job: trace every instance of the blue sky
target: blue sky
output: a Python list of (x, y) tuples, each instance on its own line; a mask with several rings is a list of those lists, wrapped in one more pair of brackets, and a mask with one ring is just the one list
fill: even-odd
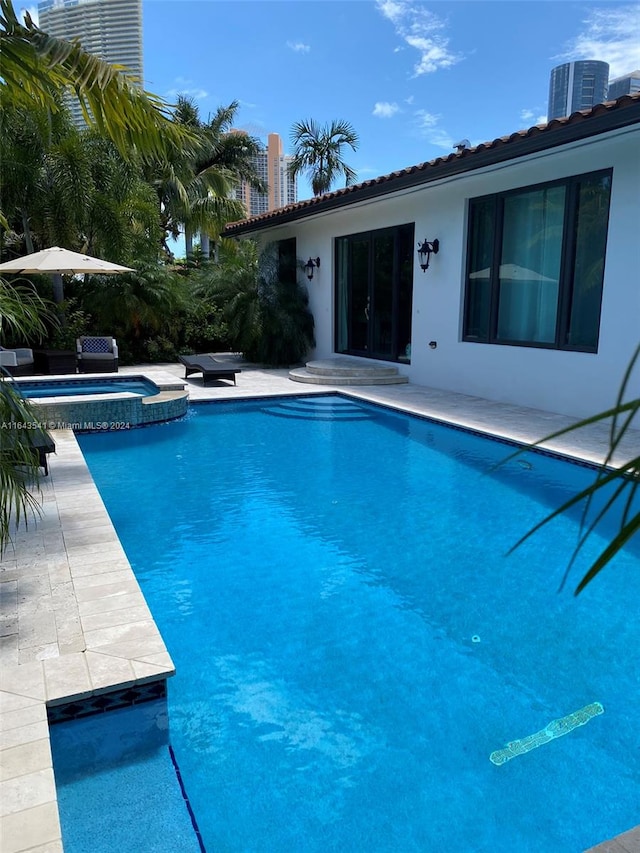
[[(171, 102), (181, 92), (195, 98), (204, 119), (220, 105), (240, 101), (237, 125), (264, 140), (269, 132), (280, 133), (287, 153), (291, 128), (295, 121), (312, 118), (321, 123), (346, 118), (361, 137), (359, 150), (345, 156), (362, 181), (450, 153), (455, 142), (467, 137), (473, 145), (542, 122), (546, 115), (550, 71), (554, 65), (574, 59), (600, 59), (611, 63), (611, 78), (640, 68), (640, 4), (554, 0), (464, 0), (432, 3), (407, 0), (192, 0), (143, 0), (144, 63), (146, 88)], [(307, 181), (299, 181), (299, 199), (312, 195)]]

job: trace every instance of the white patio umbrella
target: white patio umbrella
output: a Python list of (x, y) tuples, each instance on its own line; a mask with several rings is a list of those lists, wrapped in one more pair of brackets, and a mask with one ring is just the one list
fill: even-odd
[(63, 301), (63, 295), (62, 274), (117, 274), (135, 271), (131, 268), (59, 247), (52, 247), (47, 249), (0, 264), (0, 274), (4, 272), (28, 274), (49, 273), (53, 275), (54, 293), (54, 299), (57, 304)]

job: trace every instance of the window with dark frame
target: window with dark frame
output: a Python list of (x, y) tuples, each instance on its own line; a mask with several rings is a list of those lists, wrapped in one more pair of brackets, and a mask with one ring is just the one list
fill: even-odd
[(539, 347), (597, 352), (612, 172), (608, 170), (470, 200), (463, 341)]
[(278, 278), (281, 282), (291, 284), (296, 284), (297, 279), (296, 238), (287, 238), (276, 242), (277, 250)]

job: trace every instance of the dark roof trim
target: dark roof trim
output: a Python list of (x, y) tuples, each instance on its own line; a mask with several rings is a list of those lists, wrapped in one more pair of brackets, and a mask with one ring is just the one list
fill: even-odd
[(306, 218), (338, 208), (449, 177), (568, 144), (632, 125), (640, 122), (640, 94), (624, 96), (615, 101), (597, 105), (589, 110), (577, 112), (568, 117), (560, 119), (484, 143), (475, 147), (348, 187), (284, 207), (239, 222), (227, 224), (222, 236), (231, 237), (244, 235)]

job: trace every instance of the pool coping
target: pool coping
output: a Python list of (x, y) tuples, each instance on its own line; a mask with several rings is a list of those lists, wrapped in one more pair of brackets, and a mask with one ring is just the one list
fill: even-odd
[[(18, 661), (14, 666), (3, 665), (0, 695), (0, 729), (2, 740), (2, 773), (0, 784), (0, 836), (4, 853), (35, 849), (45, 844), (47, 851), (63, 850), (47, 724), (47, 706), (61, 705), (125, 687), (135, 687), (163, 680), (175, 674), (174, 666), (86, 465), (74, 434), (69, 430), (56, 430), (57, 456), (53, 471), (43, 484), (43, 515), (34, 528), (17, 535), (14, 549), (4, 558), (3, 592), (23, 602), (36, 590), (33, 613), (26, 605), (21, 608), (22, 638), (16, 637)], [(56, 552), (58, 556), (43, 563), (42, 556)], [(42, 657), (22, 663), (20, 657)]]
[[(42, 482), (43, 515), (38, 524), (16, 535), (15, 548), (3, 558), (0, 591), (16, 603), (22, 635), (5, 632), (1, 640), (15, 642), (15, 664), (3, 665), (0, 689), (0, 719), (2, 771), (0, 778), (0, 837), (4, 853), (59, 853), (63, 850), (49, 740), (46, 707), (96, 695), (121, 687), (143, 685), (171, 677), (175, 668), (84, 461), (73, 431), (55, 430), (57, 451), (49, 477)], [(196, 391), (190, 402), (338, 393), (507, 440), (528, 443), (570, 421), (560, 416), (496, 404), (409, 385), (348, 388), (322, 386), (316, 390), (287, 383), (285, 371), (255, 371), (255, 386), (244, 371), (247, 388), (188, 385)], [(593, 464), (602, 460), (604, 433), (594, 438), (590, 447), (564, 439), (547, 446), (556, 453)], [(627, 853), (640, 847), (640, 826), (590, 850)], [(631, 436), (636, 451), (640, 444), (640, 430)]]

